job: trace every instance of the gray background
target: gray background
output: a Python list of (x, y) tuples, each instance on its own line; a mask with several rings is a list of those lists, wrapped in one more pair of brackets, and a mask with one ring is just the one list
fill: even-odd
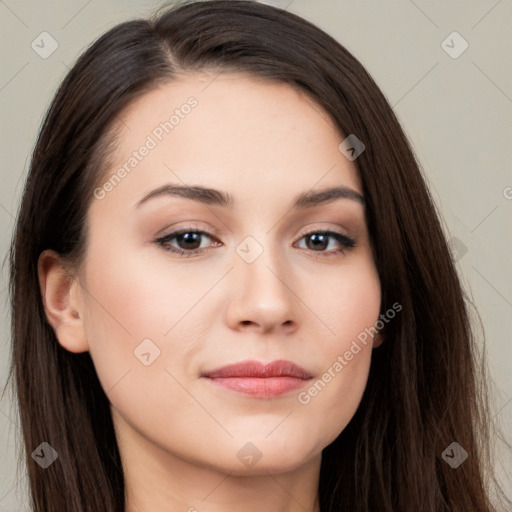
[[(325, 1), (286, 0), (270, 2), (307, 18), (335, 37), (365, 65), (389, 100), (412, 142), (444, 221), (445, 231), (457, 257), (460, 276), (482, 319), (491, 374), (494, 380), (494, 415), (508, 439), (512, 440), (512, 376), (509, 368), (512, 357), (512, 270), (511, 265), (512, 243), (512, 75), (511, 58), (512, 38), (512, 0), (432, 1), (423, 0)], [(30, 155), (43, 114), (59, 83), (82, 49), (114, 24), (133, 17), (149, 15), (161, 2), (145, 0), (118, 0), (30, 1), (0, 0), (0, 35), (2, 63), (0, 74), (1, 163), (0, 168), (0, 257), (4, 258), (8, 248)], [(16, 473), (15, 447), (19, 434), (16, 408), (7, 395), (0, 403), (0, 467), (0, 512), (26, 510), (26, 478)], [(9, 358), (9, 314), (7, 298), (7, 265), (3, 265), (0, 298), (2, 305), (0, 351), (0, 388), (4, 388)], [(504, 475), (512, 473), (512, 459), (498, 439), (496, 447), (501, 456), (495, 463), (508, 494), (512, 495), (512, 481)], [(58, 42), (58, 48), (44, 60), (31, 46), (45, 30)], [(462, 48), (463, 40), (448, 36), (456, 30), (469, 45), (461, 55), (453, 58)]]

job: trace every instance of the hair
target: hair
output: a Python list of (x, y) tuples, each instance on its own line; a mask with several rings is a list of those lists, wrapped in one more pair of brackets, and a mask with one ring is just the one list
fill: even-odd
[[(12, 350), (9, 380), (14, 376), (33, 511), (38, 512), (98, 512), (124, 512), (125, 496), (123, 470), (107, 397), (99, 381), (89, 353), (71, 353), (60, 346), (44, 312), (37, 270), (38, 256), (46, 249), (55, 249), (73, 272), (81, 266), (87, 251), (87, 216), (95, 184), (101, 179), (116, 139), (112, 128), (121, 111), (150, 90), (194, 71), (237, 72), (255, 79), (287, 84), (316, 101), (330, 116), (342, 135), (355, 134), (367, 147), (355, 162), (362, 182), (370, 240), (381, 285), (381, 313), (397, 301), (403, 309), (383, 330), (384, 343), (373, 352), (367, 385), (357, 411), (345, 429), (322, 452), (319, 494), (321, 511), (388, 512), (496, 511), (489, 487), (493, 483), (502, 495), (491, 465), (492, 428), (485, 365), (479, 366), (478, 342), (472, 328), (466, 295), (462, 288), (435, 207), (411, 147), (388, 101), (360, 62), (332, 37), (297, 15), (278, 8), (248, 1), (184, 2), (161, 10), (150, 18), (119, 23), (95, 41), (80, 57), (65, 77), (47, 111), (32, 156), (10, 250), (10, 282)], [(59, 453), (58, 461), (43, 471), (29, 455), (44, 440)], [(456, 440), (470, 456), (455, 470), (440, 457), (443, 451)]]

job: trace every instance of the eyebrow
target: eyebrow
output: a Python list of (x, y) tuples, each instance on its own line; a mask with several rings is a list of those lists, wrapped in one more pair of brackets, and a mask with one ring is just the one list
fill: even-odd
[[(182, 197), (208, 205), (212, 205), (232, 209), (235, 204), (235, 199), (231, 194), (215, 189), (197, 185), (193, 186), (176, 184), (166, 184), (147, 193), (141, 200), (136, 203), (135, 207), (138, 208), (143, 204), (153, 198), (164, 196)], [(350, 188), (343, 186), (337, 186), (316, 191), (310, 191), (302, 193), (295, 197), (292, 205), (292, 209), (304, 209), (330, 203), (339, 199), (347, 199), (356, 201), (365, 206), (365, 199), (361, 194)]]

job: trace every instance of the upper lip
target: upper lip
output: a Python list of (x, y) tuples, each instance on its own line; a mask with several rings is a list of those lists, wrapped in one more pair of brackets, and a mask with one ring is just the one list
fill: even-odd
[(271, 362), (266, 365), (258, 361), (252, 360), (240, 362), (221, 367), (210, 371), (204, 372), (201, 376), (212, 378), (245, 377), (250, 378), (288, 377), (292, 377), (304, 379), (308, 379), (312, 377), (306, 370), (292, 362), (283, 359)]

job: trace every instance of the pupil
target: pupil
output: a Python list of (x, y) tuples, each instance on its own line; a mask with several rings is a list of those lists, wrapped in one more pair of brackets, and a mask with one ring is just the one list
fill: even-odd
[[(185, 233), (178, 236), (178, 242), (181, 243), (180, 240), (185, 242), (185, 244), (197, 244), (199, 240), (197, 240), (200, 235), (197, 233)], [(200, 242), (197, 247), (185, 247), (188, 249), (192, 249), (197, 248), (200, 246)], [(193, 239), (196, 238), (196, 240)]]
[[(321, 234), (312, 234), (314, 235), (310, 235), (309, 240), (313, 240), (313, 247), (317, 247), (317, 249), (320, 245), (324, 249), (327, 245), (326, 239), (325, 235)], [(319, 240), (320, 238), (324, 238), (324, 240)]]

